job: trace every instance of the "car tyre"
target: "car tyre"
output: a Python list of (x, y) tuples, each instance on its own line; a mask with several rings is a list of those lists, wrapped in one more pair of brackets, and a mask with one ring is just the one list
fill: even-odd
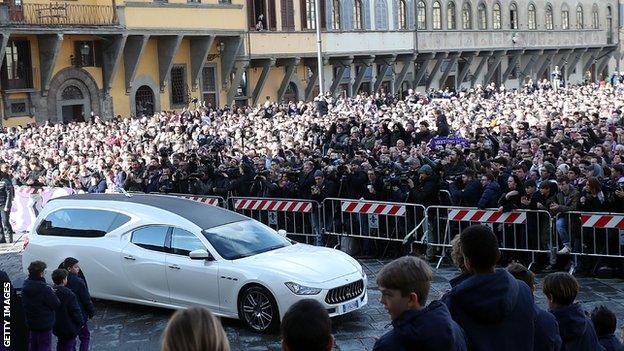
[(272, 294), (266, 288), (259, 286), (251, 286), (243, 291), (240, 295), (238, 305), (239, 317), (246, 325), (254, 331), (260, 333), (269, 333), (277, 329), (279, 322), (279, 317), (278, 306)]

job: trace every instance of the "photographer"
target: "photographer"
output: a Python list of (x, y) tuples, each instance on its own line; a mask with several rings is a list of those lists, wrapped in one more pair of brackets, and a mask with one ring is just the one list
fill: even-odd
[(378, 172), (374, 170), (369, 170), (367, 174), (367, 180), (366, 189), (363, 195), (364, 199), (369, 200), (385, 200), (386, 196), (383, 182), (379, 176)]
[(415, 184), (412, 179), (408, 179), (407, 182), (409, 189), (409, 202), (422, 205), (426, 207), (438, 204), (438, 198), (439, 184), (438, 179), (430, 165), (422, 165), (418, 172), (418, 180)]
[(475, 179), (475, 172), (471, 169), (467, 169), (461, 177), (456, 179), (449, 184), (449, 190), (455, 204), (459, 206), (472, 207), (476, 207), (480, 199), (483, 192), (483, 189), (479, 180)]
[(253, 180), (250, 190), (251, 196), (258, 197), (271, 197), (271, 193), (272, 195), (278, 187), (277, 181), (274, 179), (274, 175), (269, 171), (262, 171), (257, 173)]

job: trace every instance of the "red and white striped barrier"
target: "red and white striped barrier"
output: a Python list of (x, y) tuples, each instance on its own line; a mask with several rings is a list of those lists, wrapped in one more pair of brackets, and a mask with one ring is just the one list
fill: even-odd
[(261, 210), (266, 211), (289, 212), (300, 212), (307, 213), (312, 212), (313, 206), (313, 202), (301, 201), (275, 200), (244, 199), (236, 199), (234, 202), (234, 206), (236, 210)]
[(375, 203), (352, 201), (342, 201), (341, 206), (342, 212), (352, 213), (369, 214), (373, 214), (391, 216), (405, 216), (406, 211), (406, 207), (402, 205), (395, 205), (379, 203)]
[(624, 215), (597, 215), (581, 214), (581, 223), (583, 227), (601, 228), (614, 229), (624, 229)]
[(39, 194), (49, 190), (51, 188), (47, 187), (46, 188), (42, 187), (35, 187), (21, 186), (17, 186), (13, 188), (15, 192), (25, 194), (35, 194), (35, 193)]
[(476, 222), (495, 223), (518, 224), (525, 224), (527, 219), (526, 213), (522, 212), (505, 212), (489, 210), (480, 210), (458, 209), (449, 209), (448, 219), (452, 221), (467, 221)]
[(215, 206), (219, 206), (219, 198), (213, 198), (197, 196), (184, 196), (184, 198), (210, 205)]

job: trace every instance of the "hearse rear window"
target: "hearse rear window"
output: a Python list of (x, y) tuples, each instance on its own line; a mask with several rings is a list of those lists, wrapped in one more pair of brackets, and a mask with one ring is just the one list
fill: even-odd
[(115, 212), (103, 210), (79, 209), (62, 209), (49, 214), (41, 223), (37, 229), (38, 235), (74, 237), (101, 237), (128, 222), (131, 218), (125, 215)]

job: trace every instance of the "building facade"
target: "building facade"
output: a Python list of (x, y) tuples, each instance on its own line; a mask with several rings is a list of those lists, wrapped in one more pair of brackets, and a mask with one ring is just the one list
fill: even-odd
[[(84, 120), (93, 114), (108, 118), (117, 115), (128, 116), (193, 106), (194, 101), (206, 101), (214, 105), (260, 103), (267, 95), (274, 101), (312, 99), (318, 92), (318, 83), (322, 76), (325, 89), (335, 94), (355, 95), (363, 91), (400, 93), (410, 89), (448, 88), (461, 89), (492, 82), (516, 88), (529, 79), (548, 78), (554, 66), (559, 66), (567, 83), (598, 79), (619, 67), (619, 6), (616, 0), (536, 0), (532, 1), (464, 0), (175, 0), (168, 1), (80, 0), (49, 2), (38, 0), (10, 0), (0, 5), (0, 55), (3, 59), (0, 75), (0, 88), (4, 125)], [(320, 1), (323, 59), (323, 71), (318, 71), (316, 57), (316, 1)]]

